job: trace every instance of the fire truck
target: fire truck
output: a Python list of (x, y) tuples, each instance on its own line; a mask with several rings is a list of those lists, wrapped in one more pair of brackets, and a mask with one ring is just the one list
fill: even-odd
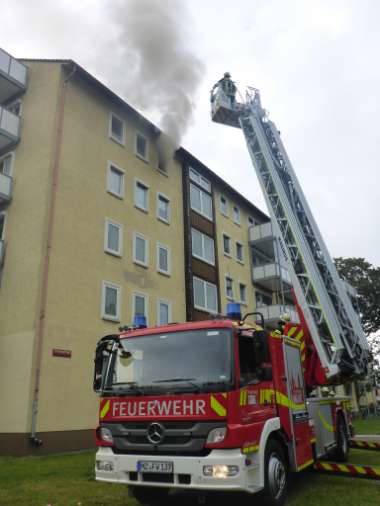
[(262, 107), (258, 89), (248, 88), (245, 99), (236, 100), (236, 88), (227, 75), (214, 86), (211, 95), (212, 121), (242, 129), (275, 228), (291, 272), (300, 323), (283, 318), (276, 329), (268, 329), (260, 312), (241, 314), (239, 304), (230, 303), (226, 315), (211, 315), (208, 321), (182, 323), (146, 328), (144, 317), (137, 316), (133, 325), (117, 334), (103, 337), (95, 349), (94, 390), (100, 394), (99, 426), (96, 430), (96, 480), (125, 484), (141, 504), (164, 501), (170, 489), (196, 490), (202, 497), (213, 491), (236, 491), (261, 494), (260, 504), (279, 506), (284, 504), (290, 472), (299, 473), (328, 455), (341, 463), (348, 458), (350, 432), (346, 397), (325, 397), (317, 395), (317, 387), (338, 384), (367, 375), (370, 359), (368, 346), (357, 314), (336, 271), (283, 146), (279, 132)]

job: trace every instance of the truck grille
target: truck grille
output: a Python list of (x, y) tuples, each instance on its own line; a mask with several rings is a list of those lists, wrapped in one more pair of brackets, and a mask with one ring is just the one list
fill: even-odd
[(170, 455), (205, 456), (211, 451), (205, 447), (205, 442), (210, 431), (215, 428), (225, 426), (223, 422), (174, 421), (169, 421), (159, 422), (163, 429), (163, 437), (159, 444), (153, 444), (148, 438), (148, 429), (153, 421), (147, 422), (111, 422), (103, 423), (102, 426), (111, 430), (114, 441), (114, 452), (120, 454), (143, 454)]

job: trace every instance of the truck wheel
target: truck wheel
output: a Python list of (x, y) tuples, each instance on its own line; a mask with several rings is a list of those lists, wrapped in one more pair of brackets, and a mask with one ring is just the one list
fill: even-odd
[(265, 481), (263, 493), (263, 498), (265, 506), (283, 506), (285, 502), (288, 485), (288, 475), (287, 464), (284, 456), (284, 452), (280, 443), (272, 439), (268, 441), (265, 451), (264, 466), (264, 477)]
[(169, 489), (160, 487), (152, 487), (136, 486), (132, 486), (134, 487), (129, 487), (131, 492), (134, 497), (140, 504), (145, 505), (151, 505), (162, 504), (166, 499), (168, 495)]
[(346, 462), (348, 458), (349, 450), (349, 441), (347, 427), (344, 419), (342, 415), (338, 415), (337, 420), (337, 430), (336, 428), (337, 446), (335, 450), (333, 457), (339, 462)]

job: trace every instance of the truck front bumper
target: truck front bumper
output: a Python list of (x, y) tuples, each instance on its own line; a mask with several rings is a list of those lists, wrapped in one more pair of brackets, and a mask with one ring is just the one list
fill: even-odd
[[(256, 492), (262, 488), (258, 484), (258, 465), (254, 459), (249, 459), (241, 453), (240, 449), (212, 450), (209, 455), (202, 457), (139, 455), (125, 455), (115, 454), (111, 448), (100, 447), (96, 454), (96, 480), (110, 482), (120, 483), (137, 486), (139, 485), (188, 489), (214, 490)], [(153, 461), (173, 461), (174, 474), (147, 473), (137, 472), (138, 464), (140, 460)], [(217, 477), (205, 475), (205, 466), (234, 466), (235, 476)]]

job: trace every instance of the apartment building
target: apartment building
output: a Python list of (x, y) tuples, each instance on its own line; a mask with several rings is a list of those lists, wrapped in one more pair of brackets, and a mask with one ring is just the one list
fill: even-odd
[(146, 315), (148, 325), (159, 325), (175, 321), (200, 320), (225, 311), (228, 301), (240, 301), (244, 312), (252, 312), (256, 307), (275, 323), (284, 307), (280, 305), (278, 279), (285, 279), (286, 271), (279, 269), (279, 257), (274, 258), (273, 234), (268, 236), (269, 218), (189, 152), (180, 147), (164, 167), (158, 157), (159, 129), (72, 60), (16, 60), (0, 49), (0, 397), (6, 409), (0, 410), (0, 454), (36, 454), (87, 448), (93, 445), (92, 429), (97, 425), (98, 398), (92, 391), (94, 347), (100, 337), (117, 332), (120, 326), (131, 323), (136, 315)]

